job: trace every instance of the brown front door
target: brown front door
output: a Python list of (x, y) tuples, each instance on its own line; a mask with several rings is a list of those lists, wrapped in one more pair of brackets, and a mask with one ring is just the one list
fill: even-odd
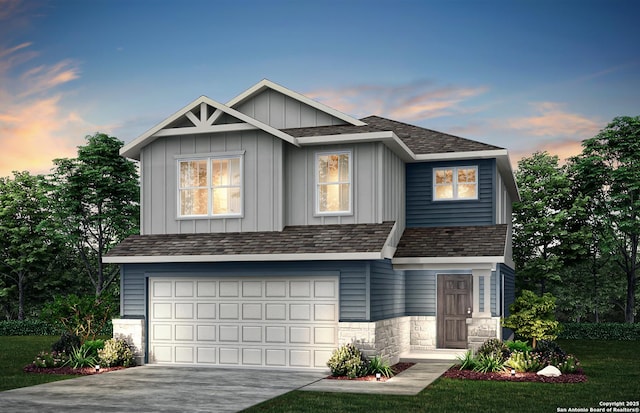
[(437, 284), (437, 326), (438, 330), (437, 337), (437, 346), (440, 348), (467, 348), (467, 329), (466, 318), (471, 317), (472, 301), (472, 279), (471, 275), (438, 275)]

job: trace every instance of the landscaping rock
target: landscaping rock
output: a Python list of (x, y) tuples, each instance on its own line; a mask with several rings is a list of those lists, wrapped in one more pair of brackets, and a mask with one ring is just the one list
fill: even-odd
[(553, 366), (548, 366), (537, 372), (537, 375), (541, 375), (547, 377), (557, 377), (561, 376), (561, 374), (560, 370)]

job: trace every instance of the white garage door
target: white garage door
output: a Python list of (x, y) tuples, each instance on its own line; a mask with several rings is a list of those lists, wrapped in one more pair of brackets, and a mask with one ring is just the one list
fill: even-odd
[(312, 368), (326, 368), (326, 362), (337, 345), (338, 311), (338, 277), (331, 277), (244, 278), (193, 278), (183, 279), (149, 278), (149, 363), (196, 364), (230, 366)]

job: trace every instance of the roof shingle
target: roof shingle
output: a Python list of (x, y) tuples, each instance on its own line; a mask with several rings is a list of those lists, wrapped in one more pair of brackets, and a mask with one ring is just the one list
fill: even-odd
[(507, 224), (489, 226), (466, 226), (410, 228), (405, 229), (394, 256), (395, 257), (471, 257), (494, 256), (505, 256), (505, 244), (507, 237)]
[(137, 235), (130, 236), (108, 252), (107, 257), (173, 256), (214, 255), (279, 254), (355, 253), (381, 252), (394, 223), (390, 221), (379, 224), (316, 225), (312, 226), (288, 226), (281, 231), (218, 233)]
[(500, 147), (475, 141), (436, 131), (376, 116), (370, 116), (360, 119), (368, 124), (363, 126), (343, 125), (299, 128), (283, 129), (283, 132), (295, 137), (306, 137), (388, 131), (393, 131), (415, 155), (425, 154), (465, 152), (504, 149)]

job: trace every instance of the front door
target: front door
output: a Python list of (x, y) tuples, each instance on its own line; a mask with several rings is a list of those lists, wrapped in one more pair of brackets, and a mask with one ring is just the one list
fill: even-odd
[(467, 328), (466, 319), (471, 317), (472, 301), (472, 275), (438, 275), (437, 284), (437, 289), (438, 293), (437, 300), (437, 326), (438, 330), (437, 337), (437, 344), (439, 348), (467, 348)]

